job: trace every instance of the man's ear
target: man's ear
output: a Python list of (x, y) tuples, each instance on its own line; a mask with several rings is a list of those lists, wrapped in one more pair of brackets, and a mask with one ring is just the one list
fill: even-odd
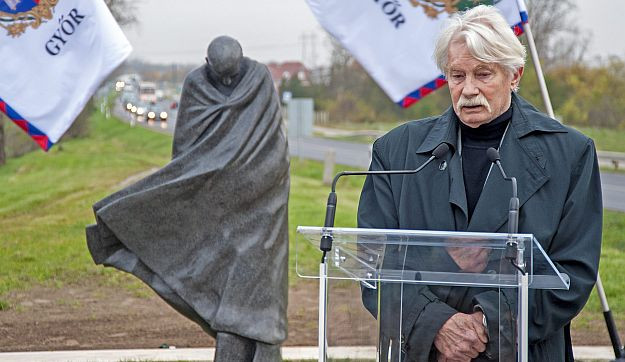
[(524, 67), (519, 67), (514, 73), (513, 71), (511, 82), (511, 90), (513, 90), (513, 91), (518, 88), (522, 75), (523, 75)]

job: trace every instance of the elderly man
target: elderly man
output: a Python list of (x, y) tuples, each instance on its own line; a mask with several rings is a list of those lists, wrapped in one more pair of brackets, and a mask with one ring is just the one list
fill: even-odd
[[(428, 167), (415, 175), (368, 176), (361, 195), (358, 214), (358, 227), (489, 232), (506, 232), (510, 187), (492, 167), (485, 151), (491, 147), (498, 149), (507, 174), (517, 177), (520, 203), (519, 232), (534, 234), (559, 271), (569, 275), (570, 290), (531, 290), (529, 298), (529, 361), (559, 361), (572, 360), (569, 323), (585, 304), (596, 279), (600, 252), (602, 209), (600, 179), (593, 140), (541, 113), (515, 93), (523, 72), (526, 51), (497, 10), (493, 7), (479, 6), (452, 17), (438, 39), (435, 56), (438, 65), (447, 77), (453, 106), (442, 115), (404, 124), (376, 140), (370, 170), (414, 169), (425, 161), (439, 144), (447, 143), (451, 150), (438, 167)], [(480, 361), (515, 358), (505, 350), (505, 333), (510, 350), (514, 348), (514, 335), (500, 324), (500, 301), (514, 301), (503, 292), (486, 288), (475, 288), (410, 285), (402, 289), (401, 351), (407, 361)], [(489, 256), (485, 253), (463, 255), (462, 249), (451, 249), (439, 262), (448, 263), (461, 272), (479, 272), (485, 269)], [(364, 289), (362, 299), (369, 310), (376, 310), (375, 291)], [(417, 251), (407, 254), (408, 260), (418, 258)], [(514, 313), (514, 305), (507, 308)]]

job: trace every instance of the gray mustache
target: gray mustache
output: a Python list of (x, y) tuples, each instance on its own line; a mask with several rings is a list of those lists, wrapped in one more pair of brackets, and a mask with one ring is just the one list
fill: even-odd
[(457, 103), (457, 109), (461, 109), (462, 107), (473, 106), (483, 106), (487, 109), (490, 114), (491, 110), (491, 109), (490, 105), (487, 100), (482, 94), (478, 94), (477, 96), (470, 98), (468, 98), (463, 95), (462, 94)]

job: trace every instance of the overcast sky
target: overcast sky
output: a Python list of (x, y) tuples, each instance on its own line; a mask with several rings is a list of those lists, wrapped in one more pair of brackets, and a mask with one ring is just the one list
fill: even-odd
[[(220, 35), (229, 35), (240, 41), (245, 55), (262, 62), (293, 60), (303, 60), (308, 66), (328, 63), (329, 47), (327, 37), (307, 6), (305, 0), (187, 0), (181, 1), (151, 0), (138, 0), (136, 10), (140, 24), (123, 30), (135, 49), (131, 57), (158, 63), (202, 63), (206, 47), (213, 38)], [(605, 56), (612, 54), (625, 57), (625, 42), (622, 38), (622, 18), (625, 13), (625, 0), (574, 0), (578, 5), (578, 26), (593, 32), (589, 52), (590, 56)]]

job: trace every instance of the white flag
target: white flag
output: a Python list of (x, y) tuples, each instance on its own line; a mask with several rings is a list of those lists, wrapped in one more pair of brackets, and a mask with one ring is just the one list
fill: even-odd
[(70, 126), (99, 85), (131, 52), (131, 46), (102, 0), (0, 0), (0, 109), (21, 128), (25, 130), (46, 152)]
[[(446, 83), (433, 59), (436, 38), (450, 13), (477, 5), (478, 1), (469, 0), (453, 1), (409, 0), (306, 0), (321, 25), (343, 45), (367, 71), (393, 101), (404, 107), (407, 107)], [(514, 29), (518, 36), (522, 32), (521, 23), (527, 21), (527, 13), (523, 0), (491, 0), (478, 2), (496, 6)]]

